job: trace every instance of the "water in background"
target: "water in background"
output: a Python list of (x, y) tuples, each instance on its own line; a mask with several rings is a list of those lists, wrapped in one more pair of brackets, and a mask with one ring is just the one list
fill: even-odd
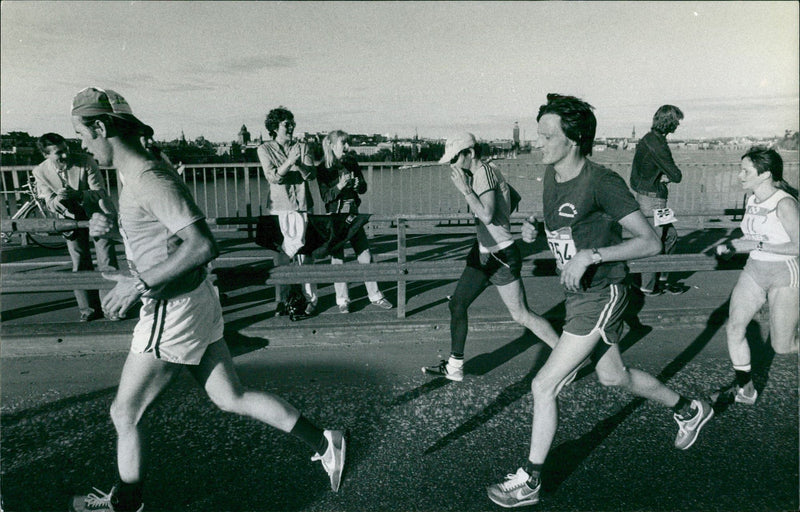
[[(425, 165), (402, 169), (397, 168), (408, 164), (396, 163), (363, 163), (362, 168), (369, 188), (362, 198), (361, 212), (382, 216), (391, 216), (399, 214), (424, 214), (443, 215), (468, 212), (467, 205), (450, 180), (449, 165)], [(671, 184), (669, 205), (678, 212), (696, 213), (743, 207), (744, 194), (737, 177), (740, 156), (739, 152), (678, 150), (672, 153), (684, 176), (681, 184)], [(208, 217), (238, 217), (267, 214), (269, 185), (257, 163), (236, 165), (187, 166), (183, 176), (198, 204)], [(546, 166), (541, 164), (539, 152), (517, 158), (493, 161), (508, 182), (518, 190), (522, 197), (520, 212), (541, 212), (542, 180)], [(12, 173), (16, 173), (16, 183), (24, 183), (30, 168), (2, 168), (2, 216), (11, 216), (16, 209)], [(628, 183), (633, 152), (609, 150), (595, 153), (591, 158), (618, 173)], [(796, 151), (784, 153), (786, 179), (796, 187), (798, 183), (798, 157)], [(106, 185), (114, 199), (117, 194), (116, 177), (112, 171), (104, 170)]]

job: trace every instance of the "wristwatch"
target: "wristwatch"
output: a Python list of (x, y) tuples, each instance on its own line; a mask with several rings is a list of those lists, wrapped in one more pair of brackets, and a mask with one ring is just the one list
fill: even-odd
[(137, 276), (136, 279), (135, 285), (134, 285), (137, 291), (138, 291), (143, 295), (145, 295), (150, 289), (150, 288), (141, 278)]
[(592, 256), (592, 263), (595, 264), (600, 264), (602, 261), (602, 257), (597, 248), (593, 248), (592, 251), (591, 258)]

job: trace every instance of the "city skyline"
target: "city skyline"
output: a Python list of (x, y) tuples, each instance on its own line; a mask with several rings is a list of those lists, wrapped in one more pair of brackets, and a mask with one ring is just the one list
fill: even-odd
[(270, 108), (283, 104), (295, 113), (298, 131), (318, 132), (339, 128), (354, 133), (440, 138), (457, 129), (473, 131), (481, 140), (510, 139), (515, 120), (524, 140), (536, 139), (536, 112), (548, 92), (575, 94), (596, 107), (599, 138), (646, 134), (655, 108), (666, 103), (676, 104), (687, 114), (675, 138), (767, 137), (798, 129), (798, 4), (794, 2), (645, 2), (511, 3), (213, 2), (193, 3), (173, 2), (3, 2), (0, 95), (2, 131), (55, 132), (73, 136), (68, 113), (70, 98), (88, 84), (115, 89), (128, 99), (138, 117), (154, 127), (158, 139), (171, 140), (183, 133), (191, 140), (201, 135), (216, 142), (233, 141), (243, 123), (253, 135), (268, 137), (262, 121)]

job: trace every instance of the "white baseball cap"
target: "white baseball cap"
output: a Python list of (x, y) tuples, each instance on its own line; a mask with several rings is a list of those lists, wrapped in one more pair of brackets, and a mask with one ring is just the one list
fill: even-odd
[(451, 136), (446, 139), (444, 156), (439, 160), (440, 164), (448, 163), (460, 152), (466, 149), (474, 147), (476, 144), (476, 140), (474, 135), (468, 132), (461, 132)]

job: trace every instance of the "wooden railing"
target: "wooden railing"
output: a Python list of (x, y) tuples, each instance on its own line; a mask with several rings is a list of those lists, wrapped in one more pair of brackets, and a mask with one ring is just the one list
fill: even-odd
[[(309, 283), (354, 282), (397, 282), (397, 316), (404, 319), (406, 312), (408, 282), (415, 281), (457, 280), (463, 270), (463, 264), (454, 264), (453, 260), (423, 261), (408, 261), (407, 234), (409, 230), (428, 232), (450, 232), (454, 227), (440, 223), (473, 222), (471, 214), (455, 215), (399, 215), (391, 217), (377, 217), (378, 221), (393, 222), (397, 240), (397, 261), (365, 264), (287, 266), (271, 268), (264, 285), (270, 286)], [(28, 271), (10, 271), (3, 269), (0, 290), (4, 293), (23, 293), (77, 289), (110, 289), (114, 283), (104, 279), (99, 272), (79, 272), (42, 270)], [(629, 262), (631, 272), (707, 271), (732, 268), (730, 263), (719, 262), (715, 257), (703, 254), (684, 254), (649, 257)], [(88, 221), (11, 221), (3, 219), (2, 224), (4, 231), (12, 228), (18, 231), (55, 230), (66, 231), (88, 226)], [(698, 226), (707, 225), (729, 229), (738, 226), (738, 222), (731, 217), (739, 211), (719, 211), (698, 215), (692, 219)], [(241, 225), (256, 224), (257, 217), (208, 219), (211, 225)], [(552, 258), (550, 252), (541, 252), (530, 258), (533, 265)], [(516, 224), (527, 216), (515, 213), (511, 219)]]

